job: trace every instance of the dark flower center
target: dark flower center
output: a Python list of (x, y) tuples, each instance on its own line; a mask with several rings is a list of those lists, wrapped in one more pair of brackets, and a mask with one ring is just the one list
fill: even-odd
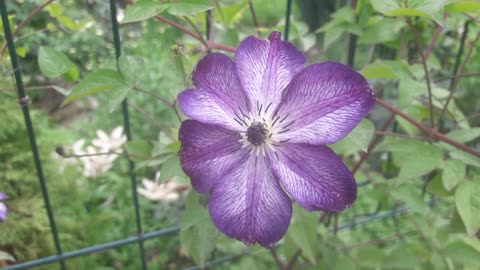
[(266, 142), (268, 131), (264, 123), (257, 122), (253, 122), (250, 127), (249, 126), (246, 132), (247, 138), (249, 142), (256, 146), (259, 146)]

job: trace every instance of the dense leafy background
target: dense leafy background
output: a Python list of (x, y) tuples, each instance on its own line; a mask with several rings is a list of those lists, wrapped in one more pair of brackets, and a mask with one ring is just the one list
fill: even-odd
[[(161, 170), (161, 181), (174, 177), (179, 184), (189, 184), (179, 167), (177, 133), (180, 122), (174, 110), (176, 94), (191, 85), (191, 72), (197, 60), (208, 52), (202, 42), (154, 17), (160, 15), (206, 37), (206, 10), (212, 15), (210, 36), (215, 43), (235, 47), (244, 37), (254, 34), (264, 38), (272, 30), (283, 31), (285, 26), (285, 5), (266, 0), (251, 0), (257, 18), (252, 16), (248, 0), (132, 1), (120, 1), (118, 10), (123, 54), (116, 66), (108, 1), (55, 1), (33, 16), (16, 36), (16, 49), (21, 62), (22, 75), (32, 102), (32, 114), (48, 185), (63, 248), (68, 251), (133, 235), (136, 231), (127, 159), (118, 159), (111, 170), (96, 178), (85, 178), (74, 165), (60, 170), (60, 162), (52, 157), (56, 145), (67, 147), (80, 138), (92, 139), (97, 129), (110, 130), (122, 123), (120, 103), (127, 96), (134, 140), (124, 147), (137, 161), (136, 175), (151, 178)], [(269, 251), (256, 246), (247, 247), (220, 234), (213, 225), (204, 206), (205, 198), (187, 190), (178, 202), (153, 202), (140, 197), (142, 223), (146, 231), (178, 225), (181, 231), (146, 241), (147, 261), (151, 269), (177, 269), (232, 255), (236, 259), (216, 267), (220, 269), (271, 269), (280, 266), (294, 269), (480, 269), (480, 159), (428, 135), (398, 115), (384, 128), (392, 113), (378, 106), (349, 136), (332, 146), (350, 168), (354, 168), (373, 141), (379, 140), (355, 174), (359, 187), (357, 203), (338, 216), (306, 211), (295, 206), (293, 219), (287, 234), (275, 249), (277, 262)], [(304, 0), (294, 2), (290, 28), (290, 40), (304, 52), (309, 63), (332, 60), (350, 64), (368, 78), (378, 96), (426, 126), (430, 126), (430, 110), (436, 123), (451, 91), (456, 89), (444, 116), (437, 127), (438, 131), (459, 142), (480, 149), (479, 84), (480, 54), (477, 50), (467, 57), (480, 30), (480, 2), (447, 0), (362, 0), (356, 1)], [(0, 57), (0, 190), (8, 194), (9, 217), (0, 227), (0, 255), (9, 253), (19, 262), (51, 255), (55, 253), (20, 109), (16, 100), (7, 50)], [(71, 269), (140, 269), (137, 245), (127, 246), (67, 261)], [(15, 0), (7, 2), (13, 30), (44, 0)], [(463, 74), (457, 86), (452, 76), (463, 67)], [(430, 80), (433, 106), (429, 105), (427, 75)], [(56, 269), (52, 264), (37, 269)], [(422, 53), (425, 59), (427, 74), (422, 63)], [(1, 258), (0, 265), (12, 262)]]

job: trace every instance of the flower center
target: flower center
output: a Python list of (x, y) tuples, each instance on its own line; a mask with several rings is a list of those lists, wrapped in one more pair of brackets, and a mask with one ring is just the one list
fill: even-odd
[(240, 132), (240, 138), (239, 140), (242, 144), (242, 148), (247, 147), (249, 148), (252, 154), (265, 156), (269, 152), (273, 153), (278, 159), (278, 155), (276, 152), (276, 147), (280, 146), (280, 144), (289, 140), (280, 138), (281, 134), (289, 131), (294, 122), (293, 120), (289, 119), (289, 115), (277, 115), (271, 103), (265, 105), (257, 102), (254, 111), (246, 113), (239, 107), (238, 111), (234, 112), (235, 116), (234, 120), (246, 130)]
[(259, 146), (265, 143), (267, 138), (268, 132), (267, 128), (265, 123), (255, 122), (249, 126), (246, 132), (247, 140), (251, 143), (256, 146)]

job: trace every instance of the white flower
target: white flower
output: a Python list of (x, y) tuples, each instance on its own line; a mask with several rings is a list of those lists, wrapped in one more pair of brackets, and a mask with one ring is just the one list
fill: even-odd
[(144, 177), (142, 180), (143, 189), (141, 186), (137, 189), (139, 193), (148, 199), (154, 201), (171, 201), (179, 199), (181, 197), (177, 191), (177, 184), (172, 181), (171, 179), (167, 180), (163, 183), (159, 184), (160, 172), (155, 173), (155, 180), (153, 181)]
[(89, 146), (85, 149), (87, 150), (87, 154), (92, 156), (79, 157), (79, 159), (83, 164), (83, 170), (82, 172), (84, 176), (89, 177), (97, 177), (111, 168), (113, 164), (113, 162), (117, 157), (117, 155), (95, 155), (98, 154), (96, 150), (93, 146)]
[(117, 151), (122, 150), (121, 148), (125, 143), (127, 140), (126, 136), (123, 133), (123, 126), (119, 126), (112, 130), (110, 136), (105, 132), (102, 130), (97, 130), (96, 133), (98, 138), (93, 140), (92, 143), (93, 145), (106, 152), (111, 151)]

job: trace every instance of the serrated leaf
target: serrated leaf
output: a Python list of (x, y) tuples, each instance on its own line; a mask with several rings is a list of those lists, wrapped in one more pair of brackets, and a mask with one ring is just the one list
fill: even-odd
[(139, 78), (139, 74), (143, 71), (145, 66), (145, 62), (143, 58), (138, 56), (121, 55), (118, 60), (118, 64), (119, 70), (122, 74), (124, 77), (126, 82), (130, 85), (135, 85), (137, 81)]
[(371, 140), (374, 134), (375, 128), (373, 124), (370, 120), (366, 119), (362, 119), (358, 125), (353, 129), (351, 133), (341, 140), (331, 146), (337, 153), (344, 154), (350, 154), (354, 153), (358, 151), (366, 151)]
[(38, 60), (40, 71), (46, 76), (50, 78), (54, 78), (58, 77), (67, 72), (72, 68), (73, 64), (67, 56), (61, 52), (49, 47), (40, 47), (38, 56)]
[(465, 181), (458, 186), (455, 193), (455, 204), (458, 212), (462, 220), (466, 230), (469, 235), (471, 236), (475, 235), (480, 228), (480, 184), (470, 181)]
[(207, 210), (199, 204), (199, 196), (194, 192), (190, 192), (187, 198), (186, 203), (185, 210), (181, 217), (180, 224), (180, 245), (199, 265), (202, 268), (207, 260), (209, 259), (217, 243), (219, 236), (218, 230), (216, 229), (211, 220)]
[(317, 244), (316, 235), (316, 229), (318, 222), (317, 217), (314, 213), (310, 213), (305, 210), (296, 204), (294, 204), (293, 212), (293, 216), (287, 233), (287, 237), (291, 238), (296, 245), (301, 248), (303, 253), (306, 257), (311, 263), (315, 264), (316, 260), (316, 252), (315, 252)]
[(148, 19), (159, 14), (168, 8), (170, 4), (162, 4), (155, 2), (151, 0), (140, 0), (131, 5), (127, 6), (124, 17), (121, 23), (126, 23), (140, 21)]
[(172, 2), (169, 7), (168, 10), (169, 13), (175, 16), (190, 16), (195, 14), (201, 12), (208, 10), (215, 8), (214, 7), (213, 3), (209, 0), (184, 0), (180, 1)]
[(118, 72), (111, 70), (106, 69), (100, 70), (90, 74), (82, 80), (78, 85), (74, 87), (70, 93), (63, 102), (62, 106), (68, 103), (83, 97), (94, 94), (104, 91), (108, 90), (112, 91), (111, 96), (112, 98), (116, 94), (121, 94), (121, 89), (124, 89), (126, 87), (123, 76)]
[(460, 161), (452, 159), (451, 159), (444, 161), (442, 168), (443, 169), (442, 176), (442, 182), (444, 186), (447, 191), (452, 191), (456, 186), (463, 178), (465, 176), (466, 170), (466, 165)]

